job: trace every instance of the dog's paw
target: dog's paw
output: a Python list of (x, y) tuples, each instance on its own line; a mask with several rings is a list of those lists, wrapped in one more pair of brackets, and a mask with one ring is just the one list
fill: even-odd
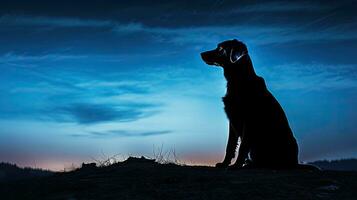
[(214, 166), (217, 168), (227, 168), (229, 165), (229, 163), (225, 162), (220, 162), (222, 163), (218, 163)]
[(237, 170), (244, 169), (243, 165), (242, 164), (238, 164), (236, 163), (228, 167), (228, 170)]

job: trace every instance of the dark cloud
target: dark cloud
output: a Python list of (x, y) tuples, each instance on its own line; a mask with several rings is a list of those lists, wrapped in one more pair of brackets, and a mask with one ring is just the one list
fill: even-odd
[(80, 124), (92, 124), (96, 123), (117, 121), (122, 122), (126, 122), (138, 120), (138, 119), (149, 116), (156, 112), (146, 110), (157, 107), (157, 105), (151, 104), (129, 103), (125, 105), (118, 106), (95, 104), (80, 103), (76, 103), (67, 106), (55, 108), (50, 115), (59, 121), (76, 122)]
[[(66, 0), (59, 2), (52, 2), (40, 0), (25, 1), (21, 0), (16, 0), (12, 1), (3, 1), (0, 10), (0, 14), (24, 15), (56, 17), (63, 20), (56, 20), (55, 23), (61, 26), (65, 24), (92, 25), (104, 25), (90, 20), (113, 21), (117, 23), (139, 22), (149, 26), (159, 26), (172, 27), (193, 25), (194, 26), (203, 26), (215, 24), (223, 24), (230, 25), (238, 23), (246, 23), (248, 24), (252, 22), (264, 24), (268, 20), (274, 21), (275, 20), (283, 20), (288, 17), (286, 15), (288, 12), (290, 18), (297, 20), (303, 20), (314, 15), (349, 4), (348, 6), (353, 6), (353, 1), (342, 0), (337, 2), (328, 1), (314, 1), (310, 0), (306, 1), (267, 1), (255, 0), (251, 1), (243, 0), (224, 0), (172, 1), (160, 1), (149, 2), (145, 0), (136, 0), (131, 2), (110, 0), (104, 1), (70, 1)], [(30, 23), (49, 22), (46, 18), (38, 18)], [(68, 21), (62, 18), (67, 17), (76, 19), (78, 20)], [(78, 22), (79, 19), (86, 19), (87, 23)], [(255, 15), (253, 18), (252, 13)]]
[(84, 52), (91, 55), (103, 54), (126, 55), (135, 53), (144, 54), (165, 52), (189, 49), (194, 45), (203, 45), (212, 44), (228, 38), (239, 38), (253, 45), (266, 45), (299, 42), (312, 43), (322, 41), (357, 41), (355, 34), (357, 28), (354, 1), (343, 0), (338, 2), (326, 1), (264, 1), (256, 0), (252, 1), (214, 0), (184, 1), (159, 1), (151, 2), (140, 0), (130, 2), (109, 0), (105, 1), (68, 1), (54, 2), (34, 0), (30, 1), (14, 0), (16, 1), (3, 1), (0, 10), (0, 32), (1, 36), (0, 41), (0, 53), (8, 53), (9, 49), (13, 51), (36, 53), (68, 49), (74, 54), (80, 54)]
[(98, 138), (117, 137), (145, 137), (159, 135), (163, 135), (170, 134), (173, 132), (169, 130), (157, 131), (136, 131), (118, 130), (111, 130), (113, 131), (101, 132), (88, 132), (88, 134), (73, 134), (69, 136), (76, 137), (91, 137)]
[[(144, 103), (139, 101), (133, 102), (139, 96), (151, 93), (151, 83), (143, 79), (135, 79), (133, 75), (128, 76), (128, 73), (118, 74), (106, 73), (103, 67), (93, 73), (85, 70), (77, 70), (81, 64), (81, 59), (91, 64), (97, 59), (115, 59), (115, 57), (100, 57), (74, 56), (54, 54), (49, 54), (40, 56), (20, 55), (11, 53), (0, 56), (0, 68), (5, 68), (6, 72), (0, 75), (2, 81), (7, 84), (0, 85), (0, 118), (5, 119), (22, 119), (41, 120), (45, 121), (54, 119), (60, 122), (77, 122), (81, 124), (86, 124), (112, 121), (132, 121), (155, 114), (160, 106), (157, 102)], [(97, 99), (105, 99), (110, 99), (102, 104), (81, 103)], [(68, 61), (70, 65), (75, 65), (76, 69), (70, 68), (66, 68), (64, 61)], [(120, 99), (124, 95), (129, 96), (125, 101)], [(24, 100), (24, 96), (29, 99), (33, 99), (34, 101), (28, 101)], [(110, 100), (111, 96), (119, 99), (114, 101)], [(100, 61), (100, 66), (107, 64)], [(28, 66), (33, 63), (36, 67)]]
[(151, 27), (181, 28), (224, 25), (252, 25), (279, 26), (283, 24), (288, 25), (302, 25), (314, 20), (324, 17), (332, 12), (337, 12), (343, 9), (344, 15), (334, 15), (334, 22), (342, 22), (346, 20), (345, 15), (353, 16), (355, 6), (352, 1), (340, 1), (336, 2), (316, 1), (239, 1), (227, 0), (223, 1), (215, 0), (183, 1), (157, 1), (148, 3), (147, 1), (142, 0), (130, 2), (114, 1), (92, 1), (88, 2), (76, 1), (77, 2), (69, 1), (53, 2), (43, 1), (22, 1), (5, 1), (0, 9), (0, 23), (3, 27), (7, 25), (13, 26), (16, 25), (47, 26), (47, 28), (53, 26), (73, 28), (74, 27), (94, 27), (101, 28), (125, 25), (134, 23), (139, 23)]
[[(81, 124), (90, 124), (115, 121), (118, 122), (126, 122), (133, 121), (153, 115), (158, 113), (161, 106), (161, 104), (155, 103), (143, 103), (123, 101), (119, 100), (116, 104), (104, 104), (82, 103), (68, 103), (74, 100), (82, 98), (84, 96), (95, 98), (117, 95), (117, 97), (121, 95), (140, 94), (148, 94), (146, 89), (127, 86), (117, 88), (98, 88), (93, 91), (88, 90), (79, 95), (78, 90), (72, 91), (65, 87), (46, 85), (40, 86), (18, 87), (9, 92), (3, 91), (0, 90), (2, 99), (0, 101), (0, 119), (27, 119), (44, 121), (53, 120), (60, 122), (73, 122)], [(18, 103), (24, 95), (36, 100), (40, 104), (35, 104), (28, 102)], [(100, 92), (97, 90), (103, 90)], [(68, 95), (74, 95), (69, 97)]]

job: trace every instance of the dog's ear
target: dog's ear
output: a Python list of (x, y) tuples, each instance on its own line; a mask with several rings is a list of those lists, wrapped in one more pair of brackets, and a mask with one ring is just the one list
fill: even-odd
[(231, 63), (235, 63), (239, 61), (243, 56), (247, 55), (248, 52), (245, 50), (239, 50), (238, 48), (232, 47), (231, 51), (230, 52), (230, 57), (229, 55), (230, 61)]

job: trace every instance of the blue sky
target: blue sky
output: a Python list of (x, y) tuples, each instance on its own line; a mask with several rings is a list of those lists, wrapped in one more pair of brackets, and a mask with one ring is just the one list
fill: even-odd
[(225, 94), (225, 82), (221, 69), (207, 66), (200, 60), (199, 53), (205, 50), (214, 48), (221, 41), (234, 38), (244, 41), (247, 45), (257, 73), (265, 79), (269, 88), (285, 109), (291, 126), (300, 146), (300, 161), (353, 157), (357, 156), (355, 120), (357, 116), (357, 59), (356, 55), (357, 31), (356, 1), (249, 1), (210, 0), (186, 1), (158, 1), (152, 2), (141, 0), (129, 1), (42, 1), (0, 0), (0, 160), (17, 163), (21, 165), (41, 167), (60, 170), (67, 166), (98, 158), (102, 155), (143, 155), (152, 156), (153, 149), (163, 145), (165, 150), (174, 149), (183, 162), (197, 164), (214, 164), (222, 159), (227, 137), (227, 121), (220, 98)]

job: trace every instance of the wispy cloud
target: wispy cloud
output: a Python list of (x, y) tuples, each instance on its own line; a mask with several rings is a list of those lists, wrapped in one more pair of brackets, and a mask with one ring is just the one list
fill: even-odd
[(87, 56), (81, 55), (68, 55), (56, 54), (34, 55), (17, 54), (10, 52), (0, 56), (0, 67), (24, 68), (35, 68), (41, 66), (41, 63), (56, 62), (68, 60), (75, 60), (88, 58)]
[(69, 136), (76, 137), (81, 137), (98, 138), (102, 138), (121, 137), (146, 137), (153, 136), (164, 135), (173, 133), (174, 132), (169, 130), (155, 131), (137, 131), (119, 130), (110, 130), (112, 131), (99, 132), (93, 131), (91, 132), (87, 132), (87, 134), (72, 134)]
[(114, 22), (107, 20), (103, 20), (83, 19), (77, 18), (61, 17), (57, 17), (37, 16), (33, 16), (13, 15), (4, 15), (0, 17), (0, 25), (4, 26), (9, 25), (13, 26), (14, 25), (21, 25), (36, 26), (59, 27), (108, 27), (113, 26)]
[(276, 26), (256, 25), (213, 26), (199, 26), (187, 28), (163, 27), (151, 27), (138, 23), (134, 24), (130, 24), (127, 26), (120, 25), (113, 28), (114, 32), (121, 33), (138, 33), (143, 32), (155, 34), (155, 38), (161, 42), (170, 42), (178, 44), (209, 44), (229, 38), (239, 38), (254, 44), (258, 44), (285, 43), (295, 41), (311, 41), (334, 40), (352, 40), (357, 39), (355, 32), (357, 23), (353, 22), (346, 23), (317, 30), (309, 30), (305, 26), (287, 25), (289, 24), (282, 25), (280, 24)]
[(305, 12), (308, 11), (322, 11), (326, 10), (331, 9), (331, 7), (325, 4), (320, 4), (316, 2), (306, 1), (278, 1), (270, 2), (265, 2), (254, 3), (245, 6), (241, 6), (239, 9), (235, 10), (240, 13), (261, 12), (282, 12), (301, 11)]
[(48, 64), (52, 64), (56, 63), (57, 64), (61, 62), (70, 61), (74, 62), (81, 61), (86, 61), (90, 60), (91, 61), (114, 62), (119, 62), (123, 60), (123, 56), (113, 55), (82, 55), (66, 53), (61, 53), (39, 54), (24, 54), (26, 53), (21, 54), (12, 52), (9, 52), (4, 54), (0, 55), (0, 67), (20, 67), (31, 68), (43, 66), (47, 66)]
[(81, 82), (75, 85), (78, 87), (85, 89), (89, 89), (114, 90), (116, 95), (125, 94), (148, 94), (151, 90), (151, 84), (148, 83), (144, 80), (134, 80), (136, 81), (131, 80), (119, 81), (115, 80), (111, 81), (103, 80), (94, 80), (86, 82)]
[(34, 55), (18, 54), (11, 52), (9, 52), (0, 56), (0, 60), (3, 62), (20, 61), (44, 61), (42, 60), (51, 61), (57, 61), (69, 59), (84, 59), (89, 57), (85, 55), (80, 55), (60, 54), (50, 54)]
[[(231, 6), (225, 5), (223, 8), (211, 13), (208, 8), (198, 12), (194, 10), (190, 12), (186, 11), (184, 16), (173, 14), (170, 15), (172, 21), (179, 21), (181, 25), (161, 23), (152, 19), (142, 19), (133, 21), (123, 16), (110, 18), (89, 18), (66, 16), (58, 17), (27, 15), (4, 15), (0, 17), (0, 25), (7, 26), (28, 26), (68, 28), (106, 28), (106, 31), (111, 31), (121, 36), (135, 36), (139, 38), (144, 37), (150, 39), (154, 38), (159, 42), (167, 42), (177, 44), (211, 43), (230, 38), (239, 38), (257, 44), (284, 43), (294, 41), (338, 40), (357, 39), (356, 34), (356, 23), (352, 19), (346, 19), (337, 5), (318, 2), (306, 1), (302, 2), (298, 1), (287, 2), (283, 1), (272, 1), (263, 3), (254, 2), (247, 4)], [(202, 23), (193, 23), (194, 20), (189, 20), (187, 16), (203, 16), (197, 20)], [(224, 19), (215, 24), (209, 23), (211, 18)], [(258, 16), (246, 18), (248, 13), (257, 12)], [(319, 28), (315, 28), (316, 23), (321, 23), (322, 20), (328, 26), (319, 26)], [(297, 11), (287, 17), (280, 12), (291, 12)], [(304, 18), (296, 16), (296, 12), (304, 13)], [(184, 6), (179, 3), (177, 6)], [(255, 17), (260, 20), (254, 20)]]
[(272, 88), (279, 90), (304, 90), (309, 91), (313, 90), (336, 89), (346, 89), (357, 88), (357, 75), (356, 71), (357, 67), (356, 65), (330, 65), (314, 63), (310, 64), (293, 63), (289, 64), (265, 67), (262, 69), (262, 73), (265, 77), (271, 84)]

